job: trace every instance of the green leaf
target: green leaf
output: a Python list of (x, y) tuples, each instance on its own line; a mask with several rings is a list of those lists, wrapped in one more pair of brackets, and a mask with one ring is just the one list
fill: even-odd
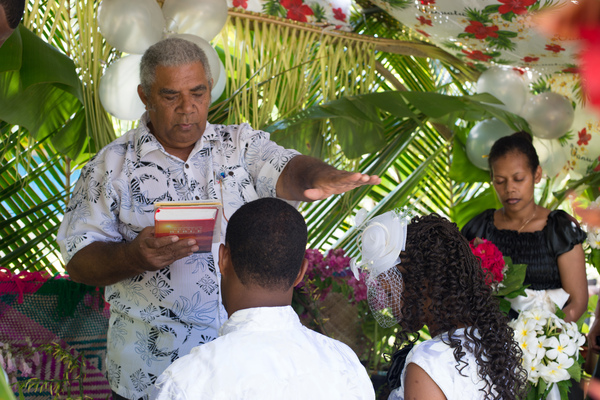
[(452, 163), (450, 169), (450, 177), (455, 180), (461, 182), (490, 182), (490, 177), (489, 172), (481, 169), (477, 167), (468, 159), (465, 148), (456, 137), (452, 150)]
[(59, 152), (66, 155), (71, 159), (76, 159), (87, 143), (87, 135), (81, 133), (85, 132), (86, 124), (86, 117), (84, 108), (82, 106), (73, 119), (72, 119), (61, 129), (54, 135), (51, 138), (52, 143)]
[(51, 84), (40, 84), (32, 85), (23, 91), (19, 71), (12, 71), (0, 73), (0, 119), (12, 124), (25, 127), (35, 139), (48, 136), (63, 127), (70, 117), (81, 109), (81, 104), (77, 98)]
[(447, 114), (458, 111), (465, 111), (465, 104), (460, 97), (449, 96), (437, 93), (429, 92), (401, 92), (403, 97), (411, 104), (429, 117), (435, 118), (439, 118)]
[(83, 103), (83, 95), (80, 81), (75, 69), (73, 61), (68, 57), (21, 25), (20, 24), (19, 29), (21, 35), (23, 48), (22, 59), (22, 65), (20, 70), (21, 76), (22, 86), (24, 90), (33, 85), (44, 83), (50, 83), (58, 85), (63, 90), (69, 93)]
[(0, 48), (0, 73), (3, 72), (15, 70), (19, 70), (21, 68), (22, 60), (22, 42), (20, 33), (20, 29), (16, 29), (13, 33)]
[(5, 373), (1, 366), (0, 368), (0, 398), (2, 399), (11, 400), (15, 400), (15, 396), (7, 382), (5, 378)]
[(463, 201), (456, 205), (451, 210), (451, 217), (460, 228), (463, 226), (475, 216), (487, 209), (493, 208), (497, 208), (498, 202), (496, 195), (493, 188), (489, 187), (478, 196), (466, 201)]
[[(504, 259), (507, 266), (508, 264), (508, 269), (506, 273), (502, 282), (502, 287), (498, 290), (496, 294), (500, 296), (506, 296), (518, 290), (522, 292), (523, 284), (525, 277), (527, 265), (525, 264), (513, 264), (511, 258), (505, 255)], [(508, 296), (510, 299), (517, 296)]]

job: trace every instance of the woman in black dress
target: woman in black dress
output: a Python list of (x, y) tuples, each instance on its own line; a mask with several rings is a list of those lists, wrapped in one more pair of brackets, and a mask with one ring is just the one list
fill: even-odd
[(566, 322), (578, 320), (587, 308), (588, 294), (584, 255), (581, 243), (586, 239), (586, 234), (580, 228), (576, 220), (568, 214), (560, 210), (551, 211), (535, 203), (534, 194), (534, 186), (542, 179), (542, 169), (530, 135), (525, 132), (519, 132), (500, 139), (493, 144), (488, 158), (493, 186), (502, 205), (499, 210), (489, 209), (476, 216), (463, 227), (462, 233), (469, 240), (476, 238), (486, 239), (494, 243), (505, 256), (510, 256), (513, 262), (527, 264), (525, 283), (530, 285), (529, 289), (537, 291), (563, 288), (569, 296), (563, 308)]

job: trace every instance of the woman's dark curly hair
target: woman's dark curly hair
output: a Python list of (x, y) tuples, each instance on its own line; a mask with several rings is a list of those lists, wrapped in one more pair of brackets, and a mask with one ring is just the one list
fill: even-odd
[(466, 354), (461, 341), (454, 334), (458, 328), (465, 327), (465, 341), (477, 361), (478, 375), (486, 381), (485, 398), (509, 400), (521, 398), (525, 394), (526, 374), (521, 365), (522, 352), (513, 337), (513, 331), (508, 325), (508, 318), (500, 311), (498, 303), (485, 281), (485, 274), (478, 259), (473, 254), (466, 239), (462, 235), (455, 224), (435, 214), (413, 218), (408, 226), (405, 251), (401, 253), (401, 268), (404, 287), (401, 297), (402, 312), (399, 323), (401, 328), (397, 335), (397, 343), (405, 343), (427, 323), (432, 337), (448, 331), (449, 344), (457, 362), (456, 368), (460, 373), (468, 363), (461, 358)]

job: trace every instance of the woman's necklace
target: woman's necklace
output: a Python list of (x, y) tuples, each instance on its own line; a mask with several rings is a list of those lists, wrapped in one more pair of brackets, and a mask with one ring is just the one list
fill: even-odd
[[(534, 209), (534, 212), (530, 218), (525, 221), (522, 225), (517, 231), (517, 233), (521, 233), (521, 232), (530, 221), (535, 217), (537, 209), (537, 204)], [(505, 214), (505, 210), (503, 208), (503, 215), (505, 222), (509, 222), (508, 221)]]

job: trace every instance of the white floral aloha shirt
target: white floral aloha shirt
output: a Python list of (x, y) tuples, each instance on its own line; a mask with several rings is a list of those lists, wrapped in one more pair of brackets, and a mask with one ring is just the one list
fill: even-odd
[(244, 309), (234, 312), (221, 328), (220, 337), (208, 344), (194, 348), (191, 353), (178, 360), (161, 375), (156, 384), (156, 400), (185, 400), (196, 399), (229, 400), (375, 400), (375, 391), (366, 370), (354, 352), (345, 344), (304, 327), (291, 306), (277, 307), (263, 307)]
[[(79, 250), (95, 241), (131, 242), (144, 227), (153, 225), (153, 204), (158, 201), (176, 201), (200, 199), (223, 199), (224, 217), (220, 238), (224, 239), (226, 220), (241, 205), (261, 197), (275, 197), (278, 177), (288, 161), (299, 153), (281, 147), (269, 140), (269, 133), (254, 130), (247, 124), (226, 126), (207, 124), (205, 132), (185, 162), (167, 153), (147, 128), (148, 115), (144, 114), (138, 128), (128, 132), (101, 150), (82, 170), (58, 233), (58, 239), (66, 263)], [(109, 324), (106, 368), (111, 388), (120, 395), (130, 399), (147, 398), (156, 379), (173, 361), (190, 352), (192, 348), (215, 339), (219, 328), (228, 317), (220, 302), (219, 275), (212, 254), (194, 254), (156, 272), (148, 272), (106, 287), (105, 294), (111, 313)]]

